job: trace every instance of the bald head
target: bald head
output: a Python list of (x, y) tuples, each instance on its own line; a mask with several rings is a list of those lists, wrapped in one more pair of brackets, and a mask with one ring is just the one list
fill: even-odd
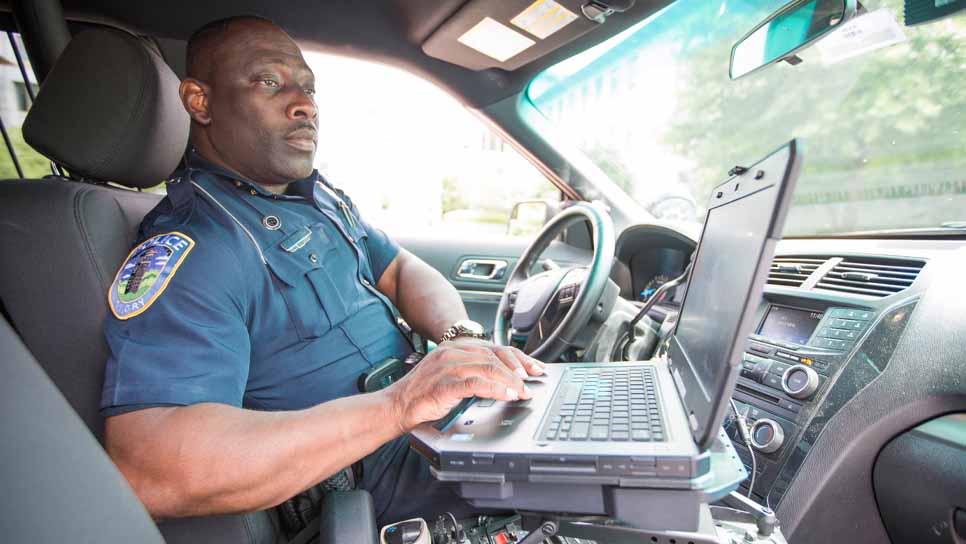
[(272, 32), (288, 35), (272, 21), (266, 18), (254, 15), (239, 15), (225, 18), (209, 22), (196, 30), (189, 38), (187, 44), (186, 58), (187, 76), (204, 80), (210, 77), (210, 70), (216, 57), (226, 45), (230, 45), (233, 39), (253, 31)]
[(284, 188), (286, 183), (311, 174), (317, 138), (318, 120), (314, 99), (315, 78), (295, 41), (283, 30), (269, 20), (254, 16), (238, 16), (208, 23), (193, 34), (187, 46), (187, 76), (180, 87), (182, 100), (193, 121), (191, 137), (193, 145), (206, 158), (272, 189)]

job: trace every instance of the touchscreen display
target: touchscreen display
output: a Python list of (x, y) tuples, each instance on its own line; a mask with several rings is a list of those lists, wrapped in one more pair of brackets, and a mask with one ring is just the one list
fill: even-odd
[(771, 339), (792, 342), (798, 344), (806, 344), (822, 317), (823, 313), (776, 306), (772, 306), (760, 328), (759, 334)]

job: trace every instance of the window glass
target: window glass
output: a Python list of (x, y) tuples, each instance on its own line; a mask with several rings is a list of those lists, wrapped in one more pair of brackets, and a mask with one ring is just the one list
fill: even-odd
[(966, 55), (966, 12), (918, 24), (906, 24), (909, 3), (901, 0), (861, 0), (862, 14), (800, 53), (797, 65), (781, 62), (736, 80), (729, 79), (729, 64), (733, 43), (789, 0), (678, 0), (652, 17), (608, 41), (546, 70), (531, 83), (528, 95), (535, 105), (617, 184), (655, 216), (699, 222), (712, 187), (724, 180), (732, 166), (753, 163), (795, 136), (805, 139), (804, 163), (784, 231), (789, 236), (927, 227), (963, 221), (966, 202), (966, 89), (963, 78)]
[[(26, 178), (38, 178), (51, 174), (50, 162), (30, 147), (23, 139), (21, 127), (31, 104), (25, 83), (9, 40), (6, 36), (0, 35), (0, 117), (5, 127)], [(5, 142), (0, 141), (0, 179), (20, 178)], [(18, 33), (13, 35), (31, 78), (34, 76)], [(35, 83), (31, 83), (35, 94), (38, 87)]]
[(535, 167), (448, 94), (416, 76), (388, 66), (308, 52), (304, 56), (316, 75), (320, 128), (316, 165), (331, 182), (347, 192), (369, 221), (393, 235), (406, 234), (450, 235), (455, 236), (531, 235), (542, 226), (542, 221), (528, 221), (525, 213), (518, 213), (510, 227), (510, 214), (515, 203), (537, 200), (559, 200), (559, 191)]

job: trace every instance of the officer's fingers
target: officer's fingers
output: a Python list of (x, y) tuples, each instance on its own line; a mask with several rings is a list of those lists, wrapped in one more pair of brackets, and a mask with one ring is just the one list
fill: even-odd
[(443, 371), (464, 378), (474, 375), (481, 376), (488, 379), (500, 381), (517, 391), (520, 397), (526, 399), (532, 397), (531, 393), (523, 382), (522, 378), (511, 370), (490, 350), (466, 350), (466, 345), (454, 345), (446, 347), (446, 351), (441, 357), (444, 364)]
[(522, 379), (526, 379), (528, 376), (528, 371), (525, 369), (523, 364), (514, 352), (508, 349), (500, 348), (494, 348), (493, 352), (501, 362)]
[(459, 386), (459, 394), (464, 397), (476, 396), (482, 398), (487, 398), (506, 401), (514, 401), (520, 398), (518, 391), (501, 382), (484, 378), (480, 376), (470, 376), (461, 382)]
[(525, 374), (523, 377), (532, 376), (539, 376), (545, 374), (546, 366), (541, 362), (527, 355), (519, 349), (511, 347), (494, 348), (494, 352), (499, 354), (501, 359), (505, 357), (512, 358), (517, 362), (520, 368), (524, 370)]
[(477, 360), (460, 365), (455, 368), (455, 372), (464, 378), (468, 378), (474, 376), (482, 377), (488, 380), (501, 382), (506, 386), (515, 390), (520, 398), (527, 399), (531, 398), (532, 394), (519, 376), (514, 373), (493, 354), (491, 352), (488, 359)]
[(526, 354), (517, 348), (513, 347), (503, 348), (506, 349), (510, 349), (520, 360), (523, 365), (531, 375), (536, 376), (542, 375), (546, 373), (546, 364)]

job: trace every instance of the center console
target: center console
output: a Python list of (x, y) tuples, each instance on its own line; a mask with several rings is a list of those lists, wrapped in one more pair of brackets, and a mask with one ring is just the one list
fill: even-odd
[[(828, 306), (808, 300), (809, 308), (765, 301), (759, 311), (756, 332), (749, 337), (738, 382), (733, 397), (748, 426), (750, 447), (755, 450), (757, 469), (753, 491), (757, 500), (776, 505), (789, 484), (788, 480), (780, 478), (782, 467), (798, 444), (803, 431), (820, 407), (821, 402), (849, 359), (849, 355), (870, 331), (880, 315), (875, 309)], [(752, 465), (751, 457), (738, 429), (738, 419), (732, 416), (725, 421), (725, 428), (750, 474)], [(742, 484), (742, 489), (747, 490), (750, 479)]]

